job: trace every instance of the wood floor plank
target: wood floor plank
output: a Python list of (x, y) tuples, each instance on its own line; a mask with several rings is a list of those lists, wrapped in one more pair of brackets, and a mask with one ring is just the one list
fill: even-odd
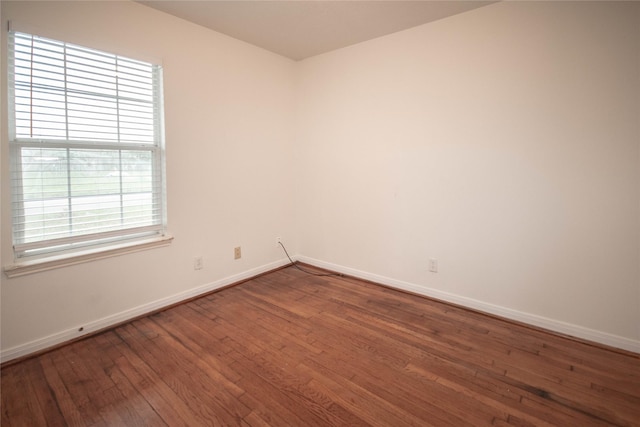
[(25, 365), (30, 367), (32, 374), (27, 376), (31, 383), (31, 394), (36, 397), (44, 417), (48, 426), (54, 427), (59, 426), (66, 426), (67, 424), (51, 388), (48, 386), (42, 365), (38, 359), (30, 359)]
[(640, 355), (583, 342), (436, 301), (348, 277), (308, 275), (294, 268), (284, 268), (23, 361), (1, 367), (1, 426), (111, 426), (115, 425), (182, 426), (419, 426), (640, 426)]
[[(217, 425), (239, 425), (242, 417), (250, 412), (249, 408), (236, 400), (228, 393), (194, 362), (195, 355), (187, 350), (182, 343), (174, 339), (149, 318), (143, 318), (131, 324), (140, 332), (154, 334), (154, 338), (147, 340), (144, 344), (144, 352), (154, 366), (160, 367), (165, 374), (170, 374), (172, 381), (172, 387), (191, 408), (198, 411), (203, 418), (210, 420)], [(141, 345), (136, 343), (137, 349), (141, 350)], [(232, 408), (227, 407), (226, 404), (231, 404)]]
[(42, 411), (39, 404), (32, 394), (29, 385), (29, 370), (26, 363), (7, 373), (2, 375), (2, 426), (42, 425), (44, 418)]
[[(371, 392), (394, 405), (400, 410), (426, 420), (435, 420), (446, 425), (470, 426), (490, 423), (491, 418), (482, 420), (483, 414), (473, 411), (474, 407), (468, 412), (460, 406), (460, 402), (454, 407), (445, 412), (440, 410), (440, 406), (445, 390), (436, 384), (432, 387), (417, 387), (409, 383), (409, 378), (401, 376), (397, 371), (377, 369), (373, 366), (367, 369), (362, 368), (350, 377), (350, 381)], [(315, 361), (326, 366), (332, 366), (334, 371), (340, 375), (347, 376), (352, 372), (359, 362), (365, 365), (359, 359), (324, 357), (326, 358), (314, 357)], [(397, 381), (397, 377), (402, 377), (402, 382)]]
[(97, 425), (104, 426), (108, 425), (102, 417), (97, 407), (92, 404), (89, 397), (91, 388), (95, 386), (88, 378), (82, 378), (74, 368), (77, 361), (69, 354), (69, 347), (78, 344), (74, 343), (69, 346), (63, 347), (57, 351), (51, 353), (51, 364), (52, 368), (58, 371), (59, 378), (62, 380), (64, 387), (69, 393), (75, 406), (79, 412), (82, 422), (86, 422), (91, 425)]
[(104, 382), (110, 389), (109, 393), (98, 393), (99, 398), (95, 398), (94, 402), (103, 402), (111, 408), (117, 408), (118, 413), (126, 425), (147, 426), (161, 426), (166, 424), (143, 396), (139, 394), (129, 379), (122, 371), (117, 362), (121, 356), (117, 355), (115, 360), (111, 356), (110, 349), (112, 345), (104, 340), (95, 339), (87, 341), (83, 346), (79, 347), (79, 357), (83, 359), (93, 359), (95, 368), (102, 372), (94, 372), (92, 379), (104, 373)]
[(96, 339), (108, 345), (105, 350), (121, 372), (129, 381), (137, 394), (149, 404), (167, 426), (182, 426), (197, 425), (203, 421), (197, 420), (190, 408), (177, 396), (156, 372), (133, 352), (115, 332), (109, 332), (97, 336)]
[(385, 399), (374, 392), (354, 382), (352, 377), (346, 376), (329, 368), (324, 365), (310, 359), (304, 362), (299, 366), (303, 372), (307, 372), (314, 377), (312, 381), (320, 383), (328, 390), (330, 390), (338, 401), (344, 400), (344, 406), (349, 408), (363, 419), (369, 419), (372, 425), (410, 426), (419, 425), (426, 421), (411, 413), (403, 410), (391, 402)]
[[(37, 358), (43, 369), (44, 376), (48, 387), (54, 397), (55, 401), (67, 424), (73, 426), (81, 426), (87, 424), (86, 419), (78, 408), (75, 400), (67, 388), (62, 377), (64, 375), (58, 369), (53, 357), (56, 352), (49, 352)], [(5, 383), (2, 384), (3, 394), (5, 389)]]
[(131, 360), (140, 360), (136, 365), (136, 369), (145, 372), (150, 388), (159, 389), (169, 405), (173, 405), (175, 401), (181, 405), (175, 405), (180, 411), (180, 417), (189, 425), (204, 425), (210, 420), (221, 422), (218, 417), (211, 413), (208, 408), (201, 404), (190, 383), (183, 378), (190, 375), (189, 371), (180, 371), (170, 358), (165, 358), (163, 351), (159, 351), (148, 338), (148, 334), (144, 334), (132, 325), (126, 325), (116, 329), (116, 335), (132, 349)]
[[(110, 369), (112, 365), (112, 361), (107, 361), (106, 365), (102, 364), (102, 352), (97, 349), (96, 340), (90, 340), (79, 345), (75, 343), (64, 348), (65, 354), (80, 382), (84, 385), (83, 389), (87, 400), (85, 404), (97, 412), (107, 425), (131, 425), (135, 423), (140, 424), (142, 419), (134, 409), (129, 407), (129, 401), (124, 398), (115, 384), (105, 372), (105, 368)], [(91, 363), (81, 363), (86, 360), (91, 360)], [(113, 409), (118, 406), (117, 412)]]

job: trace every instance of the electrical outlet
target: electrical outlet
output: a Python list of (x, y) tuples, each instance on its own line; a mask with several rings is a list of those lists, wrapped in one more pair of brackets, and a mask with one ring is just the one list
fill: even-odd
[(201, 256), (199, 256), (194, 258), (194, 270), (198, 270), (203, 269), (203, 257)]
[(276, 237), (276, 246), (279, 247), (281, 243), (281, 237)]
[(241, 257), (241, 247), (239, 246), (234, 248), (234, 259), (240, 259)]
[(437, 259), (432, 258), (430, 259), (429, 260), (429, 271), (435, 273), (439, 272), (438, 271), (438, 263)]

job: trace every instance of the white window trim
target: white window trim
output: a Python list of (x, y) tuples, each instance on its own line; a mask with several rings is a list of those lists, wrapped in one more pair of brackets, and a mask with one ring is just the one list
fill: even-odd
[(119, 243), (107, 246), (79, 251), (69, 254), (58, 255), (21, 262), (6, 266), (3, 268), (5, 275), (9, 278), (13, 278), (31, 274), (97, 260), (165, 246), (171, 244), (173, 237), (167, 234), (159, 237), (155, 237), (143, 240), (138, 240), (127, 243)]

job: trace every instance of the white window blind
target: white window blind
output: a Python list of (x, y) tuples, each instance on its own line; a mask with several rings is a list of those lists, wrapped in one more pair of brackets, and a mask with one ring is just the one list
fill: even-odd
[(11, 31), (9, 47), (9, 70), (11, 174), (13, 234), (14, 250), (17, 258), (63, 251), (163, 234), (165, 225), (163, 169), (161, 70), (159, 66), (42, 37)]

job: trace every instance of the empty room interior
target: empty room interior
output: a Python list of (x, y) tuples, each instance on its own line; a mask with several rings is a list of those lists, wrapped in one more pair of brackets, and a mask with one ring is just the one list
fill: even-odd
[[(459, 1), (1, 1), (1, 295), (2, 425), (457, 425), (640, 425), (640, 2), (592, 1)], [(119, 202), (117, 225), (82, 230), (78, 207), (90, 200), (95, 211)], [(96, 86), (143, 80), (153, 88), (112, 96), (74, 88), (75, 77)], [(134, 197), (142, 208), (140, 224), (125, 216)], [(98, 227), (106, 214), (87, 209), (83, 218)], [(114, 57), (118, 72), (92, 71)], [(55, 56), (62, 66), (42, 71)]]

